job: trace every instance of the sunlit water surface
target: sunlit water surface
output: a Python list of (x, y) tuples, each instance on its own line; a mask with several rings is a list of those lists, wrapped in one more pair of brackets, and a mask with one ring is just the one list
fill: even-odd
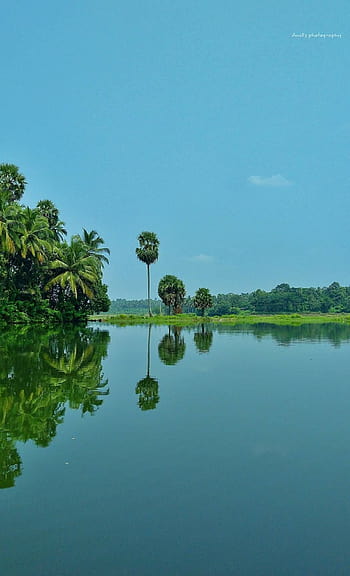
[(321, 575), (348, 574), (350, 562), (350, 328), (343, 326), (269, 327), (236, 328), (203, 326), (193, 330), (154, 326), (122, 327), (95, 325), (83, 330), (12, 330), (0, 336), (0, 423), (1, 573), (5, 576), (128, 575), (132, 576)]

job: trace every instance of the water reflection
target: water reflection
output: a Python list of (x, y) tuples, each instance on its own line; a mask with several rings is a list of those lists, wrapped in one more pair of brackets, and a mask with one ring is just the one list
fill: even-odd
[(164, 335), (158, 346), (158, 351), (159, 359), (166, 365), (174, 365), (178, 362), (183, 358), (185, 354), (186, 346), (184, 338), (182, 334), (181, 335), (182, 328), (177, 326), (168, 326), (168, 334)]
[(151, 323), (148, 327), (147, 348), (147, 371), (146, 376), (137, 383), (136, 387), (135, 392), (139, 395), (138, 404), (141, 410), (146, 410), (155, 409), (159, 401), (158, 384), (158, 380), (150, 376), (150, 354), (151, 332)]
[[(107, 381), (102, 374), (102, 359), (106, 356), (110, 337), (108, 331), (77, 327), (51, 330), (29, 327), (6, 330), (0, 336), (0, 488), (13, 487), (17, 477), (21, 475), (22, 465), (15, 443), (31, 440), (38, 446), (48, 446), (56, 434), (58, 425), (62, 423), (67, 405), (73, 409), (92, 414), (102, 405), (104, 395), (108, 394)], [(210, 325), (202, 324), (194, 330), (169, 327), (157, 345), (159, 360), (167, 366), (174, 366), (185, 357), (186, 347), (184, 334), (193, 339), (197, 351), (201, 354), (210, 352), (213, 341), (213, 333), (248, 333), (259, 339), (267, 337), (272, 338), (280, 345), (287, 346), (295, 342), (308, 341), (328, 341), (334, 346), (339, 346), (344, 342), (350, 342), (350, 325), (340, 324), (306, 324), (299, 326), (279, 326), (268, 324), (225, 326), (224, 324)], [(135, 391), (138, 396), (138, 406), (143, 411), (154, 410), (160, 401), (158, 380), (151, 375), (151, 325), (149, 325), (147, 335), (147, 359), (146, 376), (137, 383)]]
[(21, 461), (16, 448), (16, 441), (24, 442), (31, 440), (40, 446), (48, 446), (56, 434), (57, 427), (63, 420), (67, 403), (72, 408), (93, 414), (103, 402), (101, 397), (108, 394), (107, 381), (103, 376), (101, 361), (107, 354), (107, 349), (110, 337), (108, 331), (96, 331), (89, 328), (75, 328), (47, 330), (35, 328), (12, 329), (0, 335), (1, 360), (0, 379), (0, 489), (14, 486), (15, 480), (21, 473)]
[(194, 342), (198, 352), (201, 353), (208, 353), (212, 344), (213, 340), (213, 331), (206, 326), (202, 323), (199, 331), (194, 333)]
[(16, 477), (20, 476), (22, 471), (22, 462), (15, 446), (15, 441), (4, 432), (0, 430), (0, 488), (8, 488), (14, 486)]
[(278, 344), (288, 346), (295, 342), (306, 341), (318, 342), (324, 340), (330, 342), (333, 346), (338, 347), (341, 343), (350, 341), (350, 324), (335, 323), (313, 324), (303, 324), (299, 326), (283, 325), (277, 325), (263, 323), (259, 324), (251, 325), (244, 324), (232, 326), (217, 325), (216, 330), (220, 333), (236, 332), (253, 334), (257, 339), (261, 339), (270, 335)]
[[(160, 401), (158, 380), (150, 375), (150, 366), (151, 334), (152, 324), (148, 328), (147, 345), (147, 372), (145, 377), (138, 382), (135, 389), (135, 393), (139, 396), (138, 401), (138, 405), (142, 411), (155, 409)], [(181, 333), (182, 327), (168, 326), (168, 333), (164, 335), (158, 345), (158, 355), (160, 360), (166, 365), (174, 365), (184, 357), (186, 346), (183, 335)]]

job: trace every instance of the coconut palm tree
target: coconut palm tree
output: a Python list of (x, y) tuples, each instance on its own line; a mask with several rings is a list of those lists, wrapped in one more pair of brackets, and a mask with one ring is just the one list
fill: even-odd
[(72, 294), (77, 300), (79, 293), (86, 295), (90, 300), (94, 295), (93, 285), (98, 281), (99, 277), (98, 268), (96, 264), (96, 258), (88, 254), (85, 246), (79, 237), (73, 237), (70, 244), (63, 243), (60, 256), (50, 264), (50, 269), (54, 272), (54, 276), (45, 286), (46, 291), (55, 285), (59, 285), (64, 289), (69, 289)]
[(110, 250), (104, 246), (103, 247), (104, 241), (94, 229), (89, 232), (83, 227), (83, 234), (79, 237), (86, 247), (87, 251), (89, 255), (95, 257), (100, 263), (101, 267), (103, 267), (105, 263), (109, 264), (109, 261), (105, 254), (110, 254)]
[(23, 211), (23, 231), (20, 238), (20, 253), (22, 258), (33, 257), (41, 263), (46, 259), (48, 253), (51, 249), (54, 236), (53, 232), (50, 230), (47, 218), (40, 215), (36, 210), (32, 210), (27, 206)]
[(58, 242), (63, 240), (64, 237), (67, 233), (64, 222), (59, 219), (59, 212), (58, 210), (52, 201), (46, 199), (38, 202), (36, 210), (43, 216), (47, 218), (50, 230), (53, 232), (55, 240)]
[(158, 257), (158, 253), (159, 241), (156, 234), (152, 232), (143, 231), (138, 237), (138, 239), (140, 246), (136, 250), (136, 254), (138, 259), (146, 264), (147, 268), (147, 288), (148, 308), (149, 316), (152, 316), (151, 308), (150, 303), (150, 265), (157, 261)]

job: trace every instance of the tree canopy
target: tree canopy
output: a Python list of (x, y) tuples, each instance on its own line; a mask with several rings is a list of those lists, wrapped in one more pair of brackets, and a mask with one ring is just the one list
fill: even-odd
[(24, 175), (20, 173), (18, 167), (12, 164), (2, 163), (0, 165), (0, 192), (6, 194), (9, 201), (17, 201), (21, 199), (25, 190), (26, 182)]
[(174, 275), (165, 275), (160, 281), (158, 285), (158, 294), (165, 306), (167, 306), (170, 315), (171, 308), (176, 313), (181, 311), (182, 306), (185, 296), (186, 292), (184, 283)]
[(211, 295), (209, 289), (205, 288), (199, 288), (196, 293), (194, 298), (193, 301), (194, 306), (201, 311), (202, 315), (204, 315), (204, 313), (205, 309), (210, 308), (212, 305), (213, 300)]

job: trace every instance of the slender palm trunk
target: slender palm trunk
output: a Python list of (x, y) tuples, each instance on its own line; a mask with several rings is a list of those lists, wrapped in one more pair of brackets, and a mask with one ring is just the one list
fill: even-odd
[(148, 304), (148, 312), (150, 317), (152, 317), (152, 314), (150, 300), (150, 266), (151, 265), (147, 264), (147, 278)]
[(151, 376), (150, 375), (150, 347), (151, 333), (151, 329), (152, 325), (150, 324), (149, 323), (148, 331), (147, 350), (147, 377)]

